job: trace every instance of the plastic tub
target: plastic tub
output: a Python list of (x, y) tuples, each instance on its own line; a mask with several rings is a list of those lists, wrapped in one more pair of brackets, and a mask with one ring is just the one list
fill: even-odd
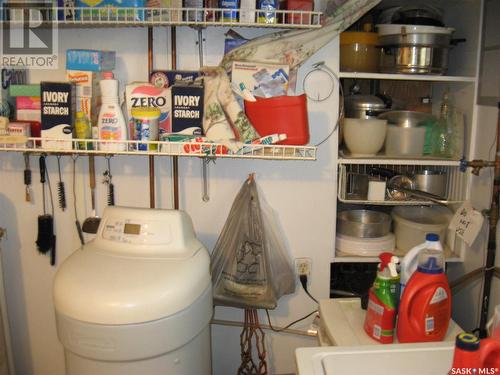
[(414, 247), (426, 241), (425, 238), (428, 233), (435, 233), (439, 235), (441, 243), (445, 243), (448, 225), (453, 215), (452, 211), (446, 207), (438, 206), (402, 206), (393, 208), (392, 215), (394, 226), (394, 233), (396, 237), (396, 248), (405, 253)]
[(387, 129), (387, 133), (385, 141), (385, 153), (389, 156), (402, 156), (415, 157), (422, 156), (425, 140), (426, 127), (403, 127), (392, 125), (388, 125)]
[[(132, 118), (130, 122), (132, 126), (132, 139), (142, 141), (158, 141), (159, 137), (159, 125), (160, 109), (156, 107), (134, 107), (131, 111)], [(151, 150), (157, 150), (157, 145), (149, 145), (146, 143), (139, 143), (136, 147), (140, 150)]]
[(378, 37), (377, 33), (369, 32), (344, 32), (340, 34), (340, 70), (348, 72), (377, 72), (379, 63), (379, 50), (377, 47), (378, 41)]
[(287, 139), (278, 143), (288, 145), (306, 145), (309, 141), (309, 133), (307, 107), (307, 99), (305, 94), (297, 96), (281, 96), (270, 98), (256, 98), (257, 102), (245, 101), (245, 113), (254, 127), (261, 136), (276, 134), (287, 134)]

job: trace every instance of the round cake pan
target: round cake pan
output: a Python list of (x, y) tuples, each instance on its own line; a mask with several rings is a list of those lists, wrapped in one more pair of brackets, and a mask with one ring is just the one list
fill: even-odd
[(337, 233), (340, 234), (360, 238), (376, 238), (385, 236), (390, 232), (391, 224), (391, 216), (383, 212), (368, 210), (349, 210), (345, 211), (339, 212), (337, 218)]

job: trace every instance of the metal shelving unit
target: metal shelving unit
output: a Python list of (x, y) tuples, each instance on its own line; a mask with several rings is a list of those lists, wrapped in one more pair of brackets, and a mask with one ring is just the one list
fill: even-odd
[[(56, 154), (84, 154), (107, 155), (175, 156), (190, 157), (217, 158), (252, 159), (283, 160), (297, 160), (312, 161), (316, 160), (316, 147), (308, 146), (270, 145), (250, 144), (239, 144), (243, 147), (231, 151), (226, 145), (206, 142), (167, 142), (119, 141), (89, 140), (83, 139), (61, 140), (50, 140), (50, 144), (44, 143), (48, 139), (34, 138), (28, 138), (26, 143), (11, 144), (0, 140), (0, 151), (11, 152), (20, 152)], [(146, 148), (144, 150), (138, 148)]]
[[(302, 29), (321, 28), (321, 18), (322, 12), (306, 11), (277, 10), (264, 13), (273, 13), (275, 22), (271, 23), (259, 22), (258, 18), (259, 10), (255, 10), (256, 22), (238, 22), (240, 9), (230, 10), (235, 16), (234, 21), (223, 17), (223, 12), (227, 13), (228, 9), (212, 8), (179, 8), (125, 7), (114, 8), (98, 7), (59, 7), (43, 8), (31, 7), (47, 13), (44, 19), (48, 19), (50, 24), (55, 24), (61, 27), (75, 28), (98, 27), (143, 27), (166, 26), (180, 26), (203, 27), (209, 26), (236, 27), (276, 28), (289, 29)], [(14, 24), (19, 23), (22, 18), (18, 12), (24, 8), (12, 8), (8, 9), (4, 5), (4, 11), (10, 14), (3, 19), (8, 19), (9, 23)]]

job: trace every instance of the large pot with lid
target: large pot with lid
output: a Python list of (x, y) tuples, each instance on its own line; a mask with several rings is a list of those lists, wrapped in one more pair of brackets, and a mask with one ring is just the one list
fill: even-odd
[(370, 119), (375, 119), (380, 114), (388, 111), (388, 103), (384, 102), (380, 97), (373, 95), (353, 94), (346, 97), (344, 102), (345, 104), (345, 117), (349, 118)]
[(451, 36), (455, 29), (446, 27), (430, 26), (395, 24), (379, 24), (377, 27), (381, 49), (380, 71), (388, 73), (431, 74), (436, 74), (441, 75), (447, 73), (448, 63), (448, 55), (451, 42)]

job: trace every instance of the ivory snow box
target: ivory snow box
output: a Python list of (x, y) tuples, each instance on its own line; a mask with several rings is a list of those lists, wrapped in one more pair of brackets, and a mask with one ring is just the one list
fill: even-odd
[(72, 150), (73, 119), (74, 109), (74, 85), (69, 83), (55, 82), (41, 82), (41, 112), (42, 128), (41, 132), (42, 142), (42, 148), (47, 149), (51, 149)]
[(204, 87), (200, 84), (196, 84), (176, 83), (171, 87), (172, 99), (172, 133), (178, 133), (180, 132), (188, 134), (202, 134), (203, 124), (204, 89)]

